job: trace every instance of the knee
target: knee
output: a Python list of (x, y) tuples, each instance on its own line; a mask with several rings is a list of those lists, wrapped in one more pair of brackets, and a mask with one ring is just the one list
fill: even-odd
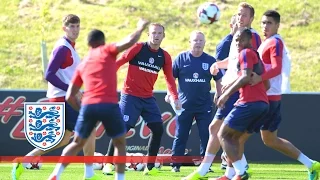
[(163, 127), (163, 123), (151, 123), (147, 125), (150, 129), (154, 137), (162, 137), (164, 129)]
[(122, 137), (112, 139), (112, 142), (114, 146), (118, 148), (121, 147), (125, 147), (126, 143), (125, 136), (120, 136)]
[(220, 120), (214, 120), (209, 126), (210, 137), (211, 136), (217, 137), (218, 135), (219, 130), (221, 126), (222, 121), (221, 123)]

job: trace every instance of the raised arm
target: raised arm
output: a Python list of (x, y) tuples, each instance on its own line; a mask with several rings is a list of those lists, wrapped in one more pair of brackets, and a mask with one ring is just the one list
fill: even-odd
[(134, 32), (124, 39), (116, 44), (116, 45), (118, 52), (121, 52), (129, 48), (133, 45), (139, 40), (142, 33), (144, 29), (145, 29), (149, 22), (145, 20), (141, 19), (140, 19), (137, 25), (137, 29)]

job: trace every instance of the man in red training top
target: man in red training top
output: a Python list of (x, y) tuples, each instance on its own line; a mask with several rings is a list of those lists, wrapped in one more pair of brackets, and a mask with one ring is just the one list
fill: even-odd
[(277, 11), (269, 10), (263, 14), (261, 24), (265, 39), (259, 48), (258, 51), (266, 69), (266, 73), (260, 76), (254, 73), (252, 79), (252, 84), (258, 83), (264, 80), (270, 80), (270, 88), (267, 93), (270, 106), (267, 114), (264, 119), (264, 123), (260, 130), (262, 139), (265, 145), (286, 155), (301, 162), (308, 170), (309, 176), (309, 180), (313, 180), (318, 179), (318, 174), (320, 171), (320, 163), (311, 159), (303, 153), (290, 142), (285, 139), (278, 137), (278, 130), (281, 120), (281, 96), (283, 92), (287, 92), (290, 85), (288, 80), (290, 76), (290, 60), (287, 54), (283, 39), (281, 37), (278, 33), (278, 29), (280, 24), (280, 15)]
[[(119, 43), (109, 44), (105, 44), (105, 37), (103, 32), (99, 30), (92, 30), (88, 36), (88, 44), (90, 48), (88, 55), (82, 63), (77, 68), (67, 92), (66, 99), (75, 110), (80, 110), (79, 116), (75, 128), (75, 136), (72, 143), (65, 148), (61, 156), (75, 156), (81, 150), (98, 121), (102, 121), (108, 136), (110, 136), (113, 140), (114, 145), (117, 150), (115, 156), (126, 156), (126, 151), (125, 147), (126, 143), (125, 138), (126, 131), (125, 124), (122, 117), (118, 103), (116, 67), (116, 56), (121, 52), (130, 47), (137, 42), (146, 26), (147, 22), (143, 20), (140, 20), (136, 31), (128, 37)], [(60, 175), (68, 164), (69, 163), (58, 163), (55, 168), (49, 179), (56, 180), (60, 179)], [(125, 163), (118, 163), (116, 168), (117, 172), (115, 178), (119, 180), (124, 180)], [(85, 88), (80, 109), (80, 103), (76, 95), (79, 91), (83, 84)]]
[[(242, 149), (239, 141), (241, 136), (246, 133), (253, 133), (257, 126), (260, 127), (262, 119), (269, 109), (268, 100), (264, 83), (260, 82), (253, 86), (249, 85), (252, 72), (261, 75), (264, 71), (263, 63), (259, 60), (258, 53), (252, 49), (251, 42), (252, 34), (249, 29), (244, 29), (235, 37), (236, 45), (239, 53), (238, 72), (238, 79), (222, 94), (218, 100), (217, 105), (219, 108), (223, 108), (225, 103), (233, 93), (239, 90), (240, 96), (234, 107), (225, 119), (223, 124), (220, 129), (218, 135), (222, 148), (227, 155), (228, 161), (232, 164), (237, 174), (231, 180), (239, 180), (248, 179), (249, 175), (246, 171), (246, 165), (241, 163)], [(222, 177), (218, 179), (227, 179)]]
[[(163, 25), (157, 23), (153, 23), (149, 25), (148, 41), (143, 43), (137, 43), (123, 54), (117, 61), (117, 68), (128, 62), (129, 62), (128, 70), (120, 100), (120, 108), (128, 131), (132, 128), (134, 128), (139, 117), (141, 115), (144, 121), (146, 122), (152, 133), (151, 140), (149, 144), (148, 155), (155, 157), (158, 153), (163, 132), (163, 124), (160, 110), (153, 95), (153, 88), (158, 76), (159, 71), (163, 68), (164, 73), (168, 89), (174, 100), (177, 109), (181, 109), (181, 104), (178, 97), (175, 81), (173, 77), (171, 56), (159, 46), (165, 36), (165, 29)], [(150, 158), (144, 172), (145, 175), (152, 175), (158, 173), (158, 169), (154, 168), (154, 163), (150, 163), (154, 160)], [(104, 169), (104, 173), (111, 174), (111, 165), (107, 164)], [(113, 147), (111, 146), (108, 153), (109, 157), (113, 155)]]

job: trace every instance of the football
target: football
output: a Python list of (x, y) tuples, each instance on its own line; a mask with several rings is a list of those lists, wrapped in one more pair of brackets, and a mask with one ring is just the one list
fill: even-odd
[(26, 167), (25, 166), (26, 169), (37, 170), (41, 169), (42, 165), (42, 163), (40, 162), (35, 162), (31, 163), (28, 163)]
[(220, 11), (217, 5), (211, 2), (207, 2), (207, 3), (202, 4), (198, 7), (197, 11), (197, 15), (199, 20), (202, 24), (211, 24), (219, 20), (220, 18)]
[[(144, 170), (145, 166), (145, 164), (143, 162), (144, 159), (143, 158), (145, 155), (141, 153), (127, 153), (128, 161), (128, 163), (126, 163), (126, 170), (131, 171), (140, 171)], [(133, 157), (133, 158), (132, 159), (129, 157)], [(132, 156), (136, 156), (134, 157)]]
[[(94, 163), (93, 164), (93, 169), (96, 170), (102, 170), (104, 165), (104, 163), (103, 162), (99, 162), (99, 160), (98, 160)], [(101, 156), (99, 157), (104, 156), (103, 154), (98, 152), (94, 152), (94, 156)]]

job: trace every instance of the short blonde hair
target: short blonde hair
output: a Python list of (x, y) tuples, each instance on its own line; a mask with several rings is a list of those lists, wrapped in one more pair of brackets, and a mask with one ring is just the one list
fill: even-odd
[(191, 38), (194, 34), (202, 34), (205, 40), (205, 36), (203, 32), (199, 30), (195, 30), (191, 32), (190, 35), (190, 40)]
[(162, 27), (163, 29), (163, 34), (165, 32), (165, 28), (162, 24), (158, 23), (151, 23), (149, 26), (149, 30), (150, 28), (150, 27), (155, 26)]
[(250, 16), (253, 17), (254, 17), (255, 11), (252, 5), (251, 5), (246, 2), (241, 2), (238, 6), (238, 8), (248, 8), (250, 11)]

